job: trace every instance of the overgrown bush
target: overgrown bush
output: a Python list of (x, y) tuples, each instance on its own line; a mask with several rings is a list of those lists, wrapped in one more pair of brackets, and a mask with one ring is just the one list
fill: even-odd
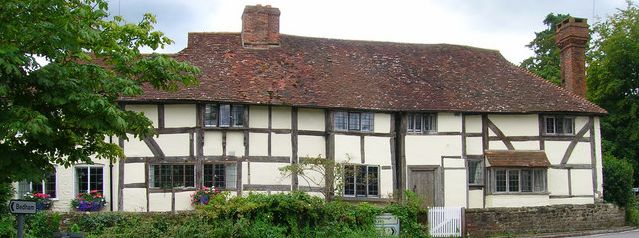
[(634, 182), (633, 174), (634, 174), (632, 165), (627, 161), (618, 159), (610, 155), (604, 155), (603, 160), (604, 194), (604, 200), (627, 208), (634, 204), (634, 195), (632, 189)]

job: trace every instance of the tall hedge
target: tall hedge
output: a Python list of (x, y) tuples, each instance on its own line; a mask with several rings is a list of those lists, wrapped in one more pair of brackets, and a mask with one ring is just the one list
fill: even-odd
[(604, 200), (608, 202), (614, 203), (622, 207), (626, 207), (634, 205), (634, 194), (632, 190), (634, 182), (634, 171), (632, 165), (627, 161), (615, 158), (614, 156), (608, 155), (604, 155), (603, 159), (604, 195)]

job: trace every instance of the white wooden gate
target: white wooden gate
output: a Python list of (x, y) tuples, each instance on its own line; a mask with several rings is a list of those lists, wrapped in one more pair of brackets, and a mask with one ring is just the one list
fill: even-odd
[(462, 237), (462, 226), (463, 224), (462, 219), (463, 207), (429, 207), (428, 210), (428, 220), (429, 230), (432, 237)]

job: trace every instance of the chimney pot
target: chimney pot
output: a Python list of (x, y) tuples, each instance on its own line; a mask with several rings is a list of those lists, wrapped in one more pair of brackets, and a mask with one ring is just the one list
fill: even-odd
[(280, 12), (278, 8), (274, 8), (269, 5), (263, 6), (259, 4), (255, 6), (246, 6), (242, 15), (242, 31), (241, 33), (242, 43), (244, 47), (250, 47), (263, 48), (275, 46), (279, 46), (280, 42), (279, 23)]
[(556, 30), (556, 43), (560, 50), (561, 72), (562, 86), (573, 93), (582, 97), (586, 97), (585, 56), (585, 51), (589, 38), (589, 32), (587, 20), (583, 18), (576, 18), (570, 17), (557, 25)]

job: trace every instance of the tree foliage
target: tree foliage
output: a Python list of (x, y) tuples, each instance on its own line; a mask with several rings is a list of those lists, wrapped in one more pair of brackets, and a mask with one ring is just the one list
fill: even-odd
[(561, 85), (560, 68), (560, 51), (556, 45), (555, 40), (556, 25), (570, 16), (566, 14), (559, 14), (551, 13), (546, 16), (543, 22), (548, 28), (540, 32), (535, 32), (535, 38), (526, 46), (534, 51), (535, 55), (524, 60), (520, 65), (521, 66), (543, 78), (558, 85)]
[(610, 155), (606, 155), (603, 160), (604, 166), (603, 174), (604, 176), (604, 189), (605, 187), (604, 197), (605, 201), (614, 203), (624, 207), (630, 205), (634, 205), (634, 195), (632, 190), (633, 182), (633, 168), (627, 161), (618, 159)]
[[(0, 84), (0, 182), (4, 182), (37, 177), (53, 170), (53, 164), (68, 166), (78, 162), (91, 163), (91, 157), (114, 160), (123, 154), (118, 145), (109, 143), (108, 137), (127, 138), (127, 132), (138, 138), (154, 134), (151, 123), (143, 114), (124, 111), (117, 104), (117, 98), (141, 95), (143, 85), (149, 85), (158, 89), (169, 90), (177, 89), (182, 84), (194, 84), (199, 70), (190, 65), (159, 54), (141, 55), (140, 47), (148, 47), (155, 50), (173, 42), (154, 28), (155, 17), (147, 13), (139, 23), (127, 23), (122, 17), (109, 17), (106, 0), (5, 0), (0, 3)], [(40, 64), (37, 59), (43, 59), (48, 64)]]
[(607, 110), (610, 114), (602, 118), (601, 127), (604, 142), (604, 151), (610, 153), (618, 158), (628, 160), (635, 166), (635, 181), (639, 181), (639, 170), (638, 166), (639, 150), (639, 18), (639, 10), (636, 5), (629, 2), (626, 10), (620, 10), (615, 14), (610, 16), (604, 21), (594, 26), (594, 31), (596, 35), (589, 52), (590, 60), (588, 70), (588, 81), (589, 99)]

